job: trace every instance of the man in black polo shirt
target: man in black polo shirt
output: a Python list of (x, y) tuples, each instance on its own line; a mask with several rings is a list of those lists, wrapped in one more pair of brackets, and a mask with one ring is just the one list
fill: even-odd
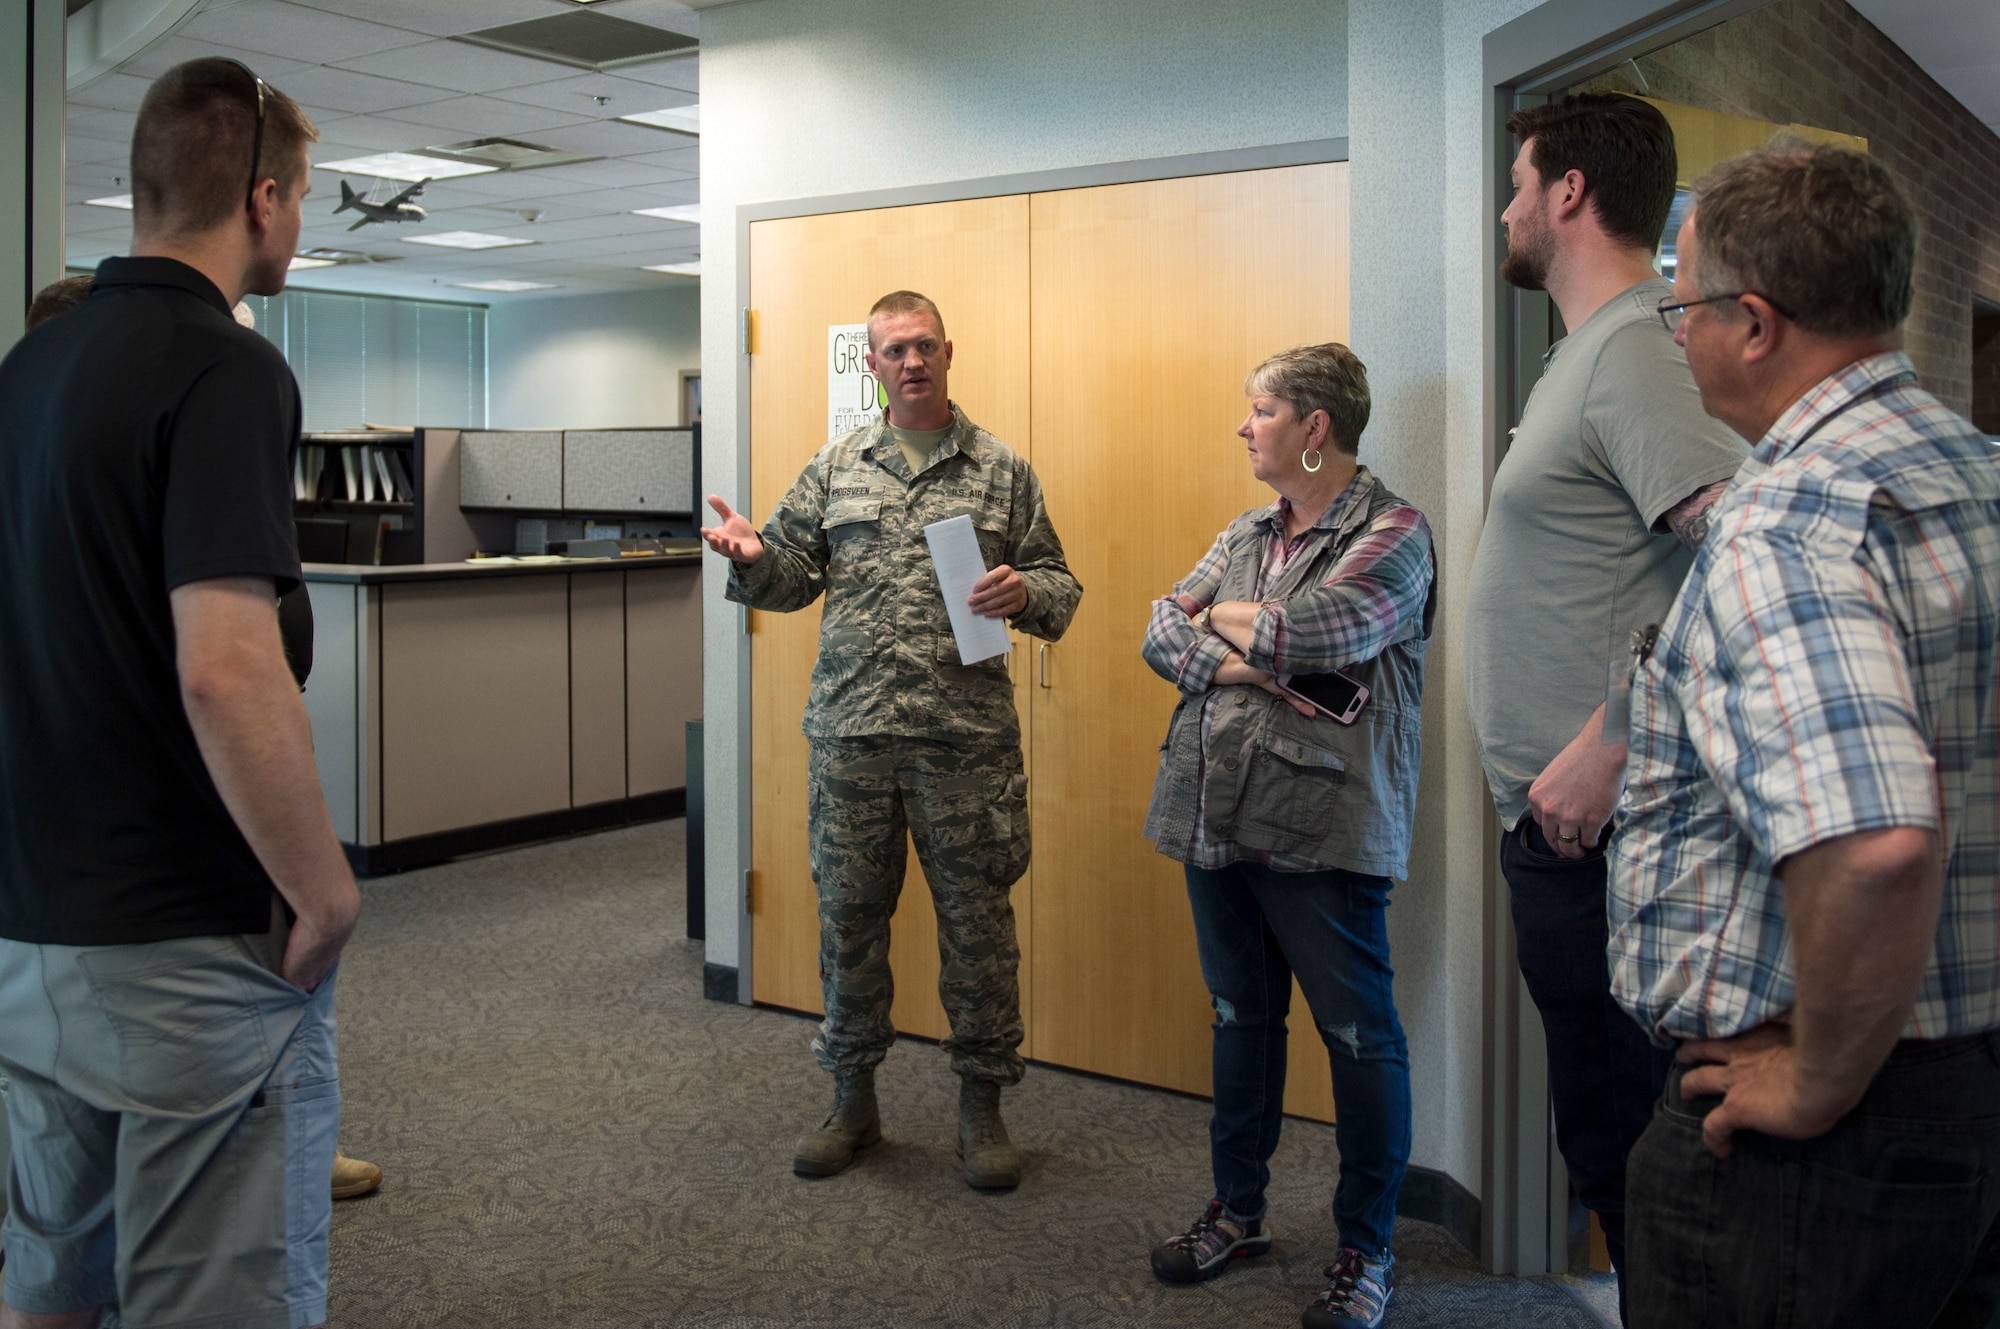
[(251, 1329), (298, 1329), (324, 1321), (329, 1176), (339, 1107), (333, 1024), (333, 971), (360, 904), (319, 792), (306, 717), (281, 644), (274, 597), (298, 582), (288, 478), (299, 425), (297, 388), (278, 351), (229, 315), (243, 294), (279, 292), (299, 232), (313, 128), (293, 102), (232, 61), (201, 60), (178, 66), (153, 85), (140, 111), (133, 146), (135, 256), (104, 262), (82, 306), (21, 339), (0, 372), (0, 756), (0, 1068), (12, 1082), (3, 1329), (88, 1325), (113, 1301), (132, 1328), (199, 1322)]

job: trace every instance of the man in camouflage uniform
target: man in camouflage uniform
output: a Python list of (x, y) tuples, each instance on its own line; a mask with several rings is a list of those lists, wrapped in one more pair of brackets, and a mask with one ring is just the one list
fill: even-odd
[(810, 741), (808, 838), (821, 922), (820, 964), (826, 1015), (812, 1046), (819, 1064), (837, 1077), (834, 1108), (822, 1125), (799, 1140), (793, 1166), (800, 1176), (833, 1176), (881, 1136), (872, 1075), (893, 1041), (889, 925), (904, 877), (908, 828), (936, 904), (942, 965), (938, 989), (952, 1028), (944, 1046), (962, 1080), (958, 1151), (969, 1185), (1006, 1190), (1019, 1182), (1020, 1159), (999, 1116), (999, 1090), (1022, 1077), (1017, 937), (1009, 890), (1026, 869), (1030, 848), (1025, 779), (1007, 657), (961, 662), (922, 528), (951, 517), (970, 514), (988, 571), (972, 588), (970, 607), (1049, 641), (1061, 637), (1081, 599), (1032, 470), (1011, 448), (970, 422), (946, 395), (952, 348), (934, 303), (912, 291), (885, 295), (870, 312), (868, 366), (887, 394), (885, 418), (832, 440), (814, 457), (760, 533), (713, 495), (719, 522), (701, 535), (732, 562), (726, 595), (760, 610), (792, 611), (827, 595), (803, 731)]

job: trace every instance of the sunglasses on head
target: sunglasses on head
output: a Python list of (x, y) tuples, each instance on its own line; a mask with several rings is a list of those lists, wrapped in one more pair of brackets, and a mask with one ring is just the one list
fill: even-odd
[(256, 103), (256, 120), (251, 158), (249, 183), (246, 189), (246, 204), (253, 201), (258, 181), (262, 141), (265, 133), (267, 90), (265, 82), (242, 62), (226, 57), (215, 57), (219, 62), (232, 66), (249, 79), (254, 87)]

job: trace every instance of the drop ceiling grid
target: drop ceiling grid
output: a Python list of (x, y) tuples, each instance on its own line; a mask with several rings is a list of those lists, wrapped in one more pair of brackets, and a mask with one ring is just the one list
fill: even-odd
[[(497, 274), (557, 283), (564, 290), (648, 289), (671, 279), (637, 270), (644, 264), (690, 262), (698, 256), (698, 228), (631, 215), (636, 210), (698, 201), (698, 148), (693, 138), (620, 122), (617, 115), (691, 104), (698, 94), (698, 59), (687, 55), (602, 75), (442, 38), (495, 25), (574, 11), (565, 0), (208, 0), (189, 23), (69, 97), (68, 260), (86, 265), (130, 247), (130, 213), (85, 205), (84, 199), (128, 192), (129, 139), (136, 108), (151, 80), (175, 64), (205, 54), (237, 58), (298, 99), (322, 132), (316, 162), (414, 148), (497, 134), (601, 156), (597, 161), (432, 182), (418, 201), (428, 211), (421, 232), (474, 231), (534, 240), (531, 246), (466, 252), (403, 242), (419, 226), (384, 223), (349, 232), (355, 213), (337, 214), (340, 174), (316, 169), (299, 247), (356, 249), (397, 261), (298, 273), (295, 285), (415, 295)], [(603, 13), (696, 36), (698, 16), (675, 0), (612, 0)], [(386, 198), (402, 182), (383, 181), (373, 194)], [(357, 191), (377, 185), (372, 178), (348, 176)]]

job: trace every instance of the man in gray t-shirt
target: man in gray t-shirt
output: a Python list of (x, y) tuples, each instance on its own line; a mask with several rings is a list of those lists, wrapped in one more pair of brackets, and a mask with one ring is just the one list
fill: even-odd
[(1655, 311), (1672, 289), (1651, 264), (1673, 198), (1676, 164), (1671, 131), (1658, 110), (1632, 97), (1589, 93), (1516, 113), (1507, 125), (1523, 142), (1512, 172), (1516, 195), (1503, 216), (1509, 251), (1501, 275), (1515, 286), (1549, 291), (1571, 332), (1551, 350), (1498, 473), (1474, 566), (1468, 617), (1468, 689), (1472, 722), (1503, 827), (1502, 869), (1509, 882), (1521, 969), (1544, 1022), (1558, 1141), (1580, 1199), (1598, 1215), (1615, 1266), (1622, 1271), (1624, 1161), (1665, 1081), (1666, 1057), (1609, 998), (1604, 843), (1624, 772), (1624, 733), (1603, 734), (1608, 665), (1628, 658), (1631, 632), (1662, 620), (1706, 531), (1706, 514), (1746, 455), (1742, 440), (1705, 414), (1684, 359)]

